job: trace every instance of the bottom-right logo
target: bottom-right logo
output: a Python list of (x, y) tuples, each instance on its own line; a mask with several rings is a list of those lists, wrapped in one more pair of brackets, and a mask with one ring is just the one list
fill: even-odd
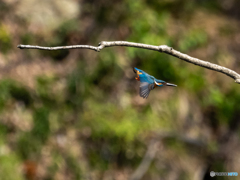
[(211, 171), (210, 174), (211, 177), (218, 176), (238, 176), (238, 173), (236, 172), (217, 172)]

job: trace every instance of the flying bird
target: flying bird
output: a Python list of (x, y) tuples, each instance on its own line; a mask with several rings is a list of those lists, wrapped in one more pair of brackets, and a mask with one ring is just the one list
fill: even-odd
[(137, 75), (136, 80), (140, 81), (140, 91), (139, 93), (141, 97), (146, 98), (149, 96), (150, 91), (154, 89), (155, 87), (168, 86), (172, 86), (176, 87), (177, 85), (165, 82), (166, 81), (159, 80), (143, 71), (135, 67), (134, 66), (133, 70)]

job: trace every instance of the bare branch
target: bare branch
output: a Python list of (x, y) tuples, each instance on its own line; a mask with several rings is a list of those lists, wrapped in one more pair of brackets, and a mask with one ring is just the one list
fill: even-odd
[(81, 45), (65, 46), (49, 47), (38, 46), (30, 45), (18, 45), (17, 47), (21, 49), (32, 49), (47, 50), (61, 50), (76, 49), (89, 49), (93, 50), (98, 51), (98, 47), (91, 46), (87, 45)]
[(209, 69), (219, 72), (220, 72), (234, 79), (236, 83), (240, 83), (240, 74), (239, 74), (232, 70), (222, 66), (212, 63), (195, 58), (188, 55), (175, 50), (167, 45), (163, 45), (157, 46), (145, 44), (129, 42), (125, 41), (109, 41), (111, 42), (106, 41), (102, 41), (99, 45), (100, 46), (79, 45), (68, 46), (48, 47), (37, 46), (27, 45), (18, 45), (17, 47), (21, 49), (30, 49), (51, 50), (61, 50), (66, 49), (64, 50), (71, 49), (87, 49), (94, 50), (100, 52), (103, 48), (107, 47), (116, 46), (126, 46), (131, 47), (142, 48), (150, 50), (152, 50), (165, 53), (173, 56), (190, 63)]

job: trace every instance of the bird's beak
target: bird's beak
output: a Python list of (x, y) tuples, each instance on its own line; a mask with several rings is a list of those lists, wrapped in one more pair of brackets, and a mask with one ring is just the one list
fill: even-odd
[(134, 73), (137, 73), (134, 67), (133, 68)]
[(172, 86), (177, 87), (177, 85), (169, 83), (166, 83), (167, 86)]

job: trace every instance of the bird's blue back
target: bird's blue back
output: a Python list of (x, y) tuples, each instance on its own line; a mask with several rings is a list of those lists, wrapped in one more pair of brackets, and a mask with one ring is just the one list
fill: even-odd
[(142, 70), (142, 74), (139, 74), (140, 80), (140, 82), (148, 82), (150, 84), (154, 83), (154, 79), (156, 79), (152, 76), (151, 76), (143, 71)]

